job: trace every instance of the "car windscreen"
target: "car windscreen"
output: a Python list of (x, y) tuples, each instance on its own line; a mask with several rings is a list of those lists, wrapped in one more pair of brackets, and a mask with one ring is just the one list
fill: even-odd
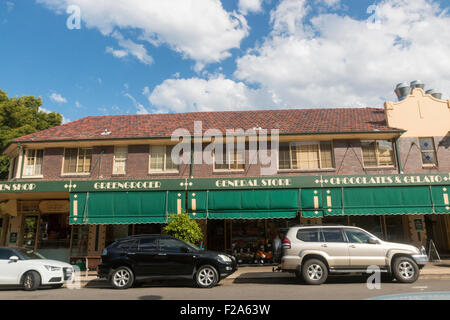
[(41, 259), (45, 259), (45, 257), (37, 252), (31, 249), (19, 248), (15, 249), (20, 253), (22, 258), (25, 260), (32, 260)]

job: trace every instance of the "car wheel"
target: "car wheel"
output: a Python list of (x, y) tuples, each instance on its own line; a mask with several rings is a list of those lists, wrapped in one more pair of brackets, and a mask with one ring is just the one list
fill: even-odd
[(328, 270), (326, 266), (322, 261), (315, 259), (310, 259), (303, 264), (302, 271), (303, 278), (306, 283), (312, 285), (319, 285), (325, 282), (328, 276)]
[(38, 289), (41, 283), (41, 278), (38, 272), (34, 271), (29, 271), (24, 275), (22, 283), (23, 287), (25, 291), (33, 291)]
[(62, 287), (64, 285), (62, 284), (54, 284), (56, 285), (52, 285), (50, 286), (54, 289), (58, 289)]
[(218, 273), (216, 269), (212, 266), (210, 265), (205, 265), (200, 267), (196, 273), (195, 278), (196, 283), (198, 287), (203, 288), (212, 288), (218, 283), (219, 279)]
[(112, 286), (116, 289), (127, 289), (131, 287), (133, 285), (134, 281), (134, 275), (130, 268), (124, 266), (116, 269), (115, 269), (111, 275), (110, 280)]
[(406, 283), (413, 283), (418, 279), (419, 275), (419, 269), (417, 265), (414, 260), (408, 257), (399, 257), (394, 260), (393, 268), (393, 272), (395, 277), (399, 282)]

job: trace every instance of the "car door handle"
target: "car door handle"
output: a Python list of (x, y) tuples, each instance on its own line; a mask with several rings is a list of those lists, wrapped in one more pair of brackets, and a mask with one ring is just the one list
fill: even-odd
[(323, 245), (320, 246), (322, 247), (328, 247), (328, 245), (327, 244), (323, 244)]
[(350, 248), (356, 248), (356, 246), (354, 245), (349, 245)]
[(128, 255), (135, 255), (137, 254), (133, 252), (129, 252)]
[(164, 253), (158, 253), (158, 256), (165, 256), (168, 254)]

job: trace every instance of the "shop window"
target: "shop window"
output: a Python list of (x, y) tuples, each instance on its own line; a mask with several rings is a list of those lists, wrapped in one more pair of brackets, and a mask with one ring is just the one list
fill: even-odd
[(280, 143), (279, 148), (279, 170), (309, 170), (330, 169), (334, 168), (332, 146), (332, 142), (296, 142), (292, 143)]
[(362, 140), (361, 143), (364, 167), (385, 167), (394, 166), (394, 158), (393, 145), (392, 141), (386, 140)]
[(420, 147), (422, 159), (422, 162), (424, 166), (437, 166), (437, 160), (434, 139), (430, 137), (431, 138), (419, 138)]
[(38, 249), (65, 249), (69, 248), (70, 242), (70, 230), (67, 223), (67, 214), (43, 214), (40, 217), (38, 247)]
[(65, 151), (64, 158), (63, 173), (68, 174), (83, 174), (90, 173), (91, 169), (92, 157), (92, 149), (86, 148), (66, 148)]
[[(298, 219), (281, 219), (259, 220), (242, 220), (232, 221), (231, 228), (232, 253), (236, 258), (238, 264), (266, 264), (279, 263), (281, 258), (281, 243), (289, 227), (293, 226), (298, 224)], [(217, 227), (211, 234), (223, 242), (227, 235), (222, 232), (216, 236)], [(217, 250), (218, 246), (212, 246), (211, 249)], [(210, 246), (209, 242), (210, 238), (208, 234), (208, 246)], [(223, 220), (217, 223), (223, 224)], [(208, 224), (208, 230), (210, 229)]]
[(385, 216), (386, 230), (386, 241), (397, 242), (403, 242), (405, 239), (404, 235), (403, 218), (402, 216)]
[(128, 147), (126, 146), (116, 146), (114, 149), (114, 157), (113, 174), (125, 174), (126, 172), (126, 164), (128, 151)]
[(71, 249), (70, 256), (83, 256), (87, 255), (88, 249), (89, 227), (88, 225), (83, 225), (81, 226), (73, 226), (71, 231), (72, 243)]
[(25, 159), (25, 163), (24, 168), (23, 175), (27, 177), (36, 176), (41, 176), (42, 174), (43, 152), (43, 150), (32, 149), (28, 149), (27, 151), (26, 149)]
[(381, 239), (385, 239), (384, 234), (383, 217), (379, 216), (351, 216), (350, 218), (349, 216), (350, 224), (350, 225), (358, 227), (367, 231), (372, 234)]
[(151, 173), (164, 172), (178, 172), (178, 166), (173, 161), (171, 154), (174, 146), (150, 146), (150, 157), (149, 166), (150, 166), (149, 170)]
[(37, 228), (38, 220), (38, 216), (25, 216), (24, 219), (23, 223), (22, 244), (23, 247), (34, 249), (35, 245)]
[(18, 160), (18, 156), (14, 157), (10, 160), (10, 174), (9, 178), (12, 179), (16, 178), (17, 176)]
[(238, 149), (235, 144), (230, 150), (227, 150), (226, 144), (220, 146), (216, 146), (216, 150), (222, 151), (221, 156), (220, 157), (216, 151), (214, 154), (214, 171), (243, 171), (245, 168), (245, 149), (243, 150)]

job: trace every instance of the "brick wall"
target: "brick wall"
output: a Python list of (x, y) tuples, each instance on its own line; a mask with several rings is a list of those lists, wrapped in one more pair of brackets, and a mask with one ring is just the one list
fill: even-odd
[[(91, 179), (155, 179), (188, 178), (190, 173), (190, 166), (186, 164), (181, 164), (178, 173), (152, 174), (148, 173), (149, 161), (149, 145), (130, 145), (128, 151), (126, 174), (120, 175), (113, 175), (114, 146), (99, 146), (93, 148), (92, 163), (92, 168), (90, 176), (62, 175), (62, 167), (64, 152), (64, 148), (47, 148), (44, 153), (43, 170), (44, 180)], [(363, 164), (361, 145), (359, 140), (333, 140), (334, 152), (333, 151), (335, 169), (326, 170), (302, 171), (295, 170), (279, 171), (275, 176), (347, 175), (352, 174), (396, 174), (398, 171), (395, 160), (394, 166), (386, 168), (363, 168)], [(428, 168), (422, 166), (421, 153), (419, 149), (419, 138), (399, 138), (399, 149), (404, 173), (427, 173), (450, 172), (450, 140), (440, 137), (435, 137), (435, 145), (437, 150), (438, 168)], [(216, 178), (239, 177), (250, 177), (261, 176), (261, 163), (250, 164), (249, 153), (247, 149), (245, 170), (236, 172), (214, 172), (212, 165), (204, 164), (194, 165), (193, 174), (195, 178)], [(412, 141), (416, 144), (411, 147)]]
[(449, 137), (434, 137), (434, 141), (436, 150), (438, 165), (436, 168), (425, 167), (422, 165), (421, 150), (420, 152), (419, 138), (415, 137), (399, 138), (399, 149), (404, 173), (435, 173), (450, 172), (450, 144)]

